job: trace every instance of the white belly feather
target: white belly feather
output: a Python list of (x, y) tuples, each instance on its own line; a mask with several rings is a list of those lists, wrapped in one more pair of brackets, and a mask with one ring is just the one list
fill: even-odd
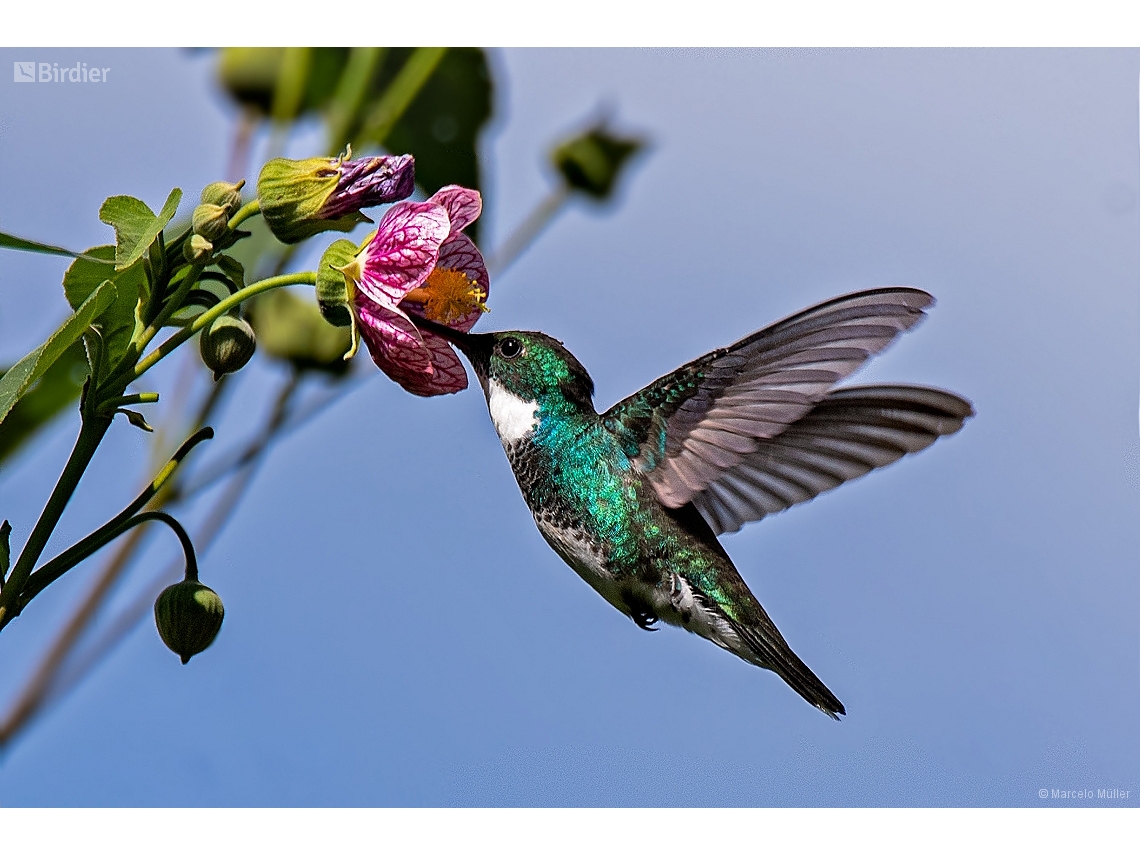
[(509, 445), (524, 438), (532, 432), (538, 423), (537, 413), (538, 405), (536, 401), (525, 401), (505, 388), (496, 379), (489, 380), (487, 397), (490, 416), (497, 433), (504, 445)]

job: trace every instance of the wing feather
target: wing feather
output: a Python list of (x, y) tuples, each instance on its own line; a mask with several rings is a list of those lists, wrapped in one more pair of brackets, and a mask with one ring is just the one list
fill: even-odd
[(940, 437), (955, 433), (974, 412), (970, 404), (958, 395), (927, 387), (887, 385), (844, 388), (830, 393), (808, 414), (775, 437), (757, 443), (757, 449), (723, 471), (691, 500), (716, 534), (739, 530), (741, 525), (802, 502), (929, 446)]
[(603, 415), (604, 423), (618, 438), (637, 470), (645, 473), (661, 501), (669, 507), (681, 507), (759, 448), (761, 443), (783, 434), (793, 424), (804, 417), (834, 386), (902, 333), (919, 322), (934, 299), (920, 289), (884, 288), (856, 293), (828, 301), (770, 326), (731, 345), (696, 359), (611, 408)]

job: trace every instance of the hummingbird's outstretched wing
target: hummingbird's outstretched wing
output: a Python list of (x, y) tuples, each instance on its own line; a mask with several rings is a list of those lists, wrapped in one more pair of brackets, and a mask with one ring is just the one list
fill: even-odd
[(914, 326), (934, 299), (924, 291), (901, 287), (870, 290), (839, 297), (806, 310), (690, 362), (615, 405), (602, 416), (604, 425), (618, 438), (636, 468), (645, 474), (663, 504), (674, 508), (683, 506), (760, 447), (761, 443), (779, 435), (821, 401), (833, 385), (861, 366), (866, 359), (884, 349), (898, 334)]
[(716, 534), (738, 531), (742, 524), (788, 508), (932, 444), (939, 437), (955, 433), (974, 412), (969, 402), (951, 393), (927, 387), (897, 385), (847, 387), (832, 391), (807, 414), (775, 437), (758, 442), (757, 449), (721, 473), (691, 500)]

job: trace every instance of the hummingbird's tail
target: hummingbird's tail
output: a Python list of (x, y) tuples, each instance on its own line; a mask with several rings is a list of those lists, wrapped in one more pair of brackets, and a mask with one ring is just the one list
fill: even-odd
[(824, 684), (790, 648), (766, 614), (763, 619), (751, 626), (729, 621), (737, 634), (748, 647), (748, 651), (736, 651), (744, 658), (774, 672), (807, 701), (833, 719), (839, 720), (839, 716), (846, 714), (844, 706)]

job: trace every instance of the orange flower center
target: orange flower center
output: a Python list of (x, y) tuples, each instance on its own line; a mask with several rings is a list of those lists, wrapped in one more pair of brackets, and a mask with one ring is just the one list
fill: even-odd
[(423, 312), (428, 319), (447, 325), (451, 324), (465, 317), (477, 309), (482, 312), (489, 311), (485, 303), (486, 291), (474, 280), (461, 271), (437, 268), (431, 273), (424, 284), (405, 295), (405, 299), (421, 303), (424, 307)]

